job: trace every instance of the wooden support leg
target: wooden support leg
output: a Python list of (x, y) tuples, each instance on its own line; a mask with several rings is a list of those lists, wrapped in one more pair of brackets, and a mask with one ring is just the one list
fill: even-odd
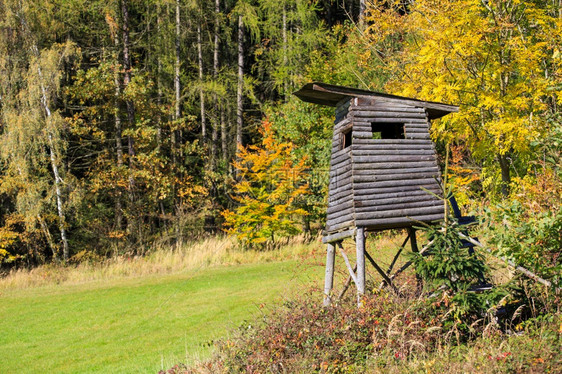
[[(349, 276), (346, 281), (341, 291), (336, 300), (336, 302), (338, 302), (342, 299), (349, 287), (352, 281), (353, 280), (351, 276)], [(353, 273), (355, 273), (357, 269), (357, 265), (355, 265), (355, 267), (353, 269)]]
[[(386, 276), (390, 276), (391, 272), (399, 257), (403, 249), (405, 248), (406, 244), (410, 238), (410, 234), (408, 230), (408, 234), (406, 238), (400, 247), (393, 259), (386, 272)], [(381, 290), (388, 282), (382, 281), (379, 286), (379, 290)]]
[(335, 245), (332, 243), (328, 243), (327, 249), (326, 264), (325, 280), (324, 291), (324, 297), (323, 306), (329, 306), (331, 302), (331, 298), (330, 297), (333, 286), (334, 271), (335, 257)]
[[(418, 253), (419, 253), (419, 249), (417, 243), (416, 235), (416, 231), (414, 228), (410, 227), (409, 229), (408, 227), (408, 233), (410, 238), (411, 248), (413, 252)], [(422, 280), (420, 276), (416, 273), (416, 277), (417, 283), (418, 292), (421, 292), (422, 286)]]
[(358, 227), (356, 235), (356, 256), (357, 270), (356, 274), (357, 280), (357, 288), (358, 306), (361, 306), (361, 299), (365, 293), (365, 231), (363, 227)]
[(369, 261), (375, 269), (381, 276), (383, 278), (383, 282), (387, 283), (392, 288), (394, 292), (398, 295), (400, 294), (398, 289), (396, 287), (392, 282), (388, 276), (378, 265), (370, 255), (367, 251), (365, 251), (365, 255)]

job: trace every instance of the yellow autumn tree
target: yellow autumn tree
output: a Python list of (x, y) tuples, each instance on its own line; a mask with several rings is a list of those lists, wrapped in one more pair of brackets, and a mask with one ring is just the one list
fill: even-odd
[[(380, 51), (390, 77), (386, 87), (389, 92), (422, 99), (461, 105), (459, 113), (445, 118), (433, 126), (433, 135), (440, 140), (465, 145), (482, 165), (484, 187), (500, 186), (503, 194), (507, 194), (513, 169), (524, 171), (532, 142), (540, 139), (548, 117), (562, 101), (559, 88), (561, 83), (560, 54), (562, 20), (550, 3), (521, 0), (418, 0), (405, 8), (400, 1), (374, 1), (367, 18), (370, 26), (367, 31), (372, 47)], [(383, 53), (390, 48), (399, 51), (387, 55)]]
[(222, 213), (225, 220), (225, 225), (229, 234), (234, 235), (244, 244), (251, 247), (261, 247), (268, 243), (274, 243), (277, 237), (285, 237), (297, 234), (300, 230), (299, 226), (300, 218), (308, 213), (299, 206), (299, 200), (308, 193), (308, 185), (305, 180), (305, 158), (295, 161), (292, 153), (293, 145), (288, 142), (282, 142), (277, 140), (271, 124), (268, 120), (264, 120), (260, 131), (263, 139), (260, 145), (252, 145), (238, 149), (238, 160), (234, 162), (234, 166), (238, 172), (241, 180), (234, 185), (235, 199), (239, 205), (232, 211), (228, 209)]

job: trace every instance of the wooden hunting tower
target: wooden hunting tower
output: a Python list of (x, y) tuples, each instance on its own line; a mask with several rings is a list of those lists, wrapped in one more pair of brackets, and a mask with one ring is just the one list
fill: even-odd
[(382, 271), (365, 251), (365, 232), (397, 228), (407, 228), (412, 247), (416, 251), (415, 232), (411, 227), (418, 222), (430, 222), (444, 219), (444, 206), (442, 200), (427, 191), (440, 195), (440, 175), (435, 149), (429, 133), (430, 121), (459, 110), (457, 106), (424, 101), (381, 93), (319, 83), (310, 83), (294, 94), (303, 101), (335, 107), (335, 119), (330, 166), (330, 178), (326, 228), (322, 242), (328, 243), (325, 295), (328, 304), (332, 287), (335, 246), (345, 238), (355, 236), (357, 248), (357, 269), (355, 274), (342, 250), (344, 258), (360, 295), (364, 293), (364, 254), (385, 279)]

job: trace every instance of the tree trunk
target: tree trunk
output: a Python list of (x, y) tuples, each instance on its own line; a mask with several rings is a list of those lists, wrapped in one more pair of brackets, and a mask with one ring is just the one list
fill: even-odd
[(198, 69), (200, 89), (200, 104), (201, 126), (201, 132), (202, 140), (205, 144), (207, 140), (206, 138), (207, 136), (206, 120), (205, 103), (204, 91), (203, 86), (203, 76), (204, 78), (203, 69), (202, 41), (201, 32), (201, 19), (199, 19), (197, 23), (197, 42), (198, 64)]
[[(49, 152), (52, 171), (54, 176), (55, 194), (56, 195), (57, 211), (59, 219), (59, 227), (63, 249), (63, 260), (66, 261), (69, 259), (69, 248), (65, 226), (66, 222), (63, 205), (63, 199), (61, 185), (63, 182), (59, 172), (52, 134), (48, 129), (47, 134), (49, 143)], [(41, 68), (38, 66), (38, 74), (41, 84), (41, 102), (43, 107), (48, 128), (48, 122), (51, 118), (51, 111), (48, 104), (46, 89), (42, 81), (43, 80)], [(37, 45), (33, 44), (32, 49), (36, 57), (39, 57), (39, 52)]]
[[(49, 147), (50, 159), (55, 181), (55, 190), (56, 196), (57, 208), (59, 219), (59, 228), (63, 245), (63, 258), (66, 262), (69, 258), (69, 249), (65, 226), (66, 222), (63, 207), (62, 195), (61, 186), (63, 183), (62, 179), (60, 176), (55, 153), (52, 135), (49, 131), (48, 133)], [(50, 111), (48, 115), (50, 118)]]
[(244, 31), (243, 20), (242, 15), (239, 15), (238, 20), (238, 72), (237, 95), (237, 110), (236, 117), (237, 115), (236, 138), (236, 152), (238, 152), (238, 148), (242, 146), (243, 109), (243, 87), (244, 79), (243, 75), (244, 57)]
[[(120, 81), (119, 76), (118, 51), (119, 45), (119, 41), (116, 33), (114, 36), (114, 43), (116, 50), (114, 57), (115, 64), (114, 79), (114, 84), (115, 88), (114, 95), (114, 110), (115, 132), (116, 151), (117, 165), (120, 170), (124, 164), (123, 157), (122, 130), (122, 124), (120, 112), (120, 107), (119, 103), (121, 95)], [(115, 226), (117, 230), (121, 230), (122, 226), (122, 220), (123, 214), (122, 210), (121, 193), (120, 188), (118, 188), (115, 204)]]
[(366, 5), (365, 0), (360, 0), (359, 5), (359, 9), (358, 22), (361, 29), (363, 30), (365, 13), (366, 9)]
[[(160, 155), (162, 143), (162, 117), (161, 113), (162, 101), (162, 83), (161, 79), (162, 73), (162, 65), (160, 53), (156, 53), (157, 57), (157, 104), (158, 108), (157, 115), (157, 151)], [(160, 3), (158, 3), (157, 8), (157, 29), (158, 41), (160, 41), (161, 25), (161, 12)]]
[[(129, 23), (129, 18), (127, 2), (126, 0), (121, 0), (122, 22), (122, 41), (123, 67), (124, 71), (123, 78), (123, 89), (125, 90), (128, 86), (131, 80), (131, 67), (132, 69), (130, 54)], [(134, 201), (134, 188), (135, 184), (134, 177), (132, 173), (133, 163), (133, 159), (135, 155), (134, 144), (134, 139), (128, 134), (127, 139), (130, 172), (129, 175), (129, 199), (132, 204)], [(134, 103), (130, 100), (125, 100), (127, 117), (129, 128), (133, 128), (135, 120), (135, 112)]]
[[(284, 1), (283, 5), (282, 18), (282, 25), (283, 59), (283, 69), (287, 69), (288, 56), (287, 55), (288, 44), (287, 35), (287, 23), (286, 4)], [(289, 100), (288, 99), (288, 86), (287, 77), (284, 77), (283, 88), (284, 92), (283, 93), (285, 101)]]
[[(219, 119), (220, 105), (216, 92), (213, 96), (213, 99), (215, 108), (213, 119), (212, 133), (211, 156), (211, 162), (212, 170), (216, 170), (217, 150), (218, 135)], [(215, 0), (215, 14), (214, 35), (213, 58), (213, 78), (216, 83), (218, 79), (219, 59), (219, 24), (220, 4), (220, 0)]]
[(220, 105), (220, 112), (221, 134), (221, 148), (223, 160), (226, 164), (229, 160), (228, 143), (227, 136), (228, 138), (228, 130), (225, 112), (226, 110), (224, 103)]
[(511, 181), (510, 174), (510, 158), (508, 154), (503, 155), (499, 155), (498, 160), (500, 165), (501, 173), (501, 191), (503, 196), (506, 197), (509, 195), (509, 186)]
[[(59, 222), (59, 227), (63, 249), (63, 260), (66, 261), (69, 259), (69, 248), (65, 225), (66, 222), (63, 205), (63, 199), (61, 185), (63, 182), (59, 172), (52, 133), (49, 130), (48, 126), (51, 119), (51, 112), (47, 98), (47, 92), (44, 84), (43, 83), (43, 75), (40, 66), (38, 66), (37, 71), (40, 83), (41, 97), (40, 101), (43, 108), (46, 121), (47, 135), (49, 143), (48, 144), (48, 149), (50, 157), (51, 167), (53, 172), (54, 178), (55, 192)], [(33, 53), (36, 58), (40, 57), (39, 49), (34, 41), (31, 47)], [(22, 18), (21, 22), (24, 29), (29, 33), (30, 32), (24, 19)]]

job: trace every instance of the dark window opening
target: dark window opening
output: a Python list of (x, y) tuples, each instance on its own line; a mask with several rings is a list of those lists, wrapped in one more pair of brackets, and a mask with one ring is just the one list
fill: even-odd
[(341, 149), (343, 149), (349, 147), (352, 143), (352, 133), (351, 128), (342, 133), (342, 140)]
[(404, 123), (384, 122), (377, 122), (371, 124), (372, 132), (372, 139), (405, 139), (404, 132)]

